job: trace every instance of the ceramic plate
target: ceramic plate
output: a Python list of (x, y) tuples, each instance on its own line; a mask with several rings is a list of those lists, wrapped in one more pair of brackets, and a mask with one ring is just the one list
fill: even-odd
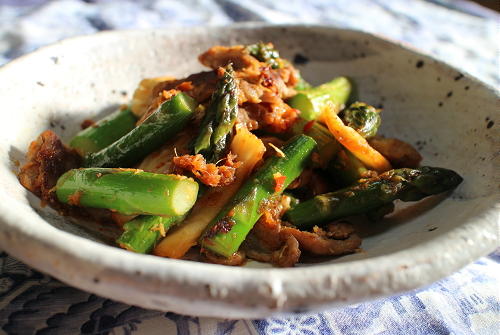
[[(280, 312), (296, 312), (351, 303), (408, 290), (428, 284), (451, 273), (492, 250), (498, 245), (499, 199), (499, 125), (498, 92), (466, 74), (409, 48), (367, 33), (317, 26), (269, 26), (248, 24), (240, 26), (142, 31), (108, 32), (66, 40), (15, 60), (0, 69), (0, 97), (3, 119), (0, 128), (0, 244), (6, 251), (35, 268), (79, 288), (113, 299), (142, 307), (186, 314), (230, 318), (257, 318)], [(228, 267), (135, 254), (113, 246), (114, 228), (60, 217), (22, 187), (16, 179), (17, 163), (22, 162), (29, 143), (43, 130), (52, 129), (67, 141), (77, 131), (82, 120), (101, 117), (120, 104), (127, 103), (141, 78), (166, 75), (179, 77), (202, 70), (195, 56), (213, 45), (245, 44), (259, 41), (273, 41), (284, 57), (292, 59), (308, 81), (319, 84), (339, 75), (347, 75), (356, 81), (360, 100), (384, 107), (381, 134), (402, 139), (417, 146), (424, 158), (423, 164), (452, 168), (466, 179), (450, 196), (433, 197), (417, 203), (398, 205), (398, 210), (382, 222), (363, 226), (363, 252), (338, 258), (322, 259), (287, 269), (271, 268), (250, 262), (246, 267)]]

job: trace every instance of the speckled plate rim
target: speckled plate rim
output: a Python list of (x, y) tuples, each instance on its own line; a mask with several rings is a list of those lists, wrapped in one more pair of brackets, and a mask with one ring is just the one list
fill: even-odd
[[(342, 305), (405, 291), (428, 284), (447, 275), (495, 249), (498, 245), (498, 225), (500, 221), (500, 201), (481, 209), (481, 215), (468, 219), (461, 225), (444, 234), (407, 249), (382, 256), (342, 263), (285, 269), (232, 268), (217, 265), (167, 259), (131, 253), (114, 247), (104, 245), (60, 230), (46, 223), (26, 204), (16, 202), (0, 189), (0, 240), (2, 248), (25, 263), (66, 283), (102, 296), (142, 307), (188, 314), (229, 318), (257, 318), (280, 312), (297, 312), (329, 306)], [(0, 81), (3, 71), (33, 58), (48, 55), (56, 48), (76, 46), (83, 41), (90, 41), (117, 34), (146, 34), (150, 31), (115, 31), (71, 38), (43, 48), (15, 60), (0, 68)], [(369, 38), (380, 39), (399, 46), (429, 61), (444, 62), (406, 45), (367, 32), (316, 25), (278, 25), (290, 29), (324, 29), (360, 33)], [(277, 26), (259, 23), (247, 23), (224, 27), (227, 29), (250, 29)], [(499, 92), (492, 87), (467, 74), (471, 79), (499, 98)], [(218, 29), (216, 27), (199, 27), (192, 30)], [(497, 193), (492, 196), (500, 200)]]

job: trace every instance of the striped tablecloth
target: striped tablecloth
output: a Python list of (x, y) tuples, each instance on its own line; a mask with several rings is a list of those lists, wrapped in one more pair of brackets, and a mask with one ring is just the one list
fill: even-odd
[[(72, 288), (34, 270), (4, 253), (0, 253), (0, 331), (12, 334), (216, 334), (361, 334), (490, 334), (500, 334), (500, 251), (477, 261), (458, 272), (434, 284), (419, 290), (388, 298), (317, 313), (250, 321), (203, 318), (147, 310), (123, 304)], [(255, 1), (217, 0), (80, 1), (76, 0), (49, 1), (39, 0), (0, 0), (0, 65), (31, 50), (67, 37), (95, 32), (100, 30), (224, 24), (245, 21), (259, 21), (279, 23), (321, 23), (370, 31), (408, 42), (498, 87), (500, 82), (499, 65), (500, 18), (495, 13), (463, 0), (330, 0), (296, 1), (261, 0)]]

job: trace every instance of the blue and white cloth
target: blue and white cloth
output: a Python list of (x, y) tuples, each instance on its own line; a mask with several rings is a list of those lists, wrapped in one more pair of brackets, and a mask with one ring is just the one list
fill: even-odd
[[(147, 310), (123, 304), (75, 289), (33, 270), (4, 253), (0, 253), (0, 332), (15, 334), (205, 334), (229, 335), (252, 334), (308, 335), (353, 334), (360, 335), (385, 334), (469, 334), (500, 335), (500, 251), (483, 258), (447, 278), (422, 289), (384, 299), (321, 312), (290, 317), (275, 317), (254, 321), (201, 318)], [(365, 30), (410, 43), (498, 87), (500, 83), (499, 63), (500, 15), (464, 0), (311, 0), (263, 0), (249, 1), (227, 0), (148, 0), (138, 1), (84, 0), (0, 0), (0, 65), (38, 47), (71, 36), (96, 32), (101, 30), (204, 25), (218, 25), (244, 21), (259, 21), (279, 23), (322, 23)]]

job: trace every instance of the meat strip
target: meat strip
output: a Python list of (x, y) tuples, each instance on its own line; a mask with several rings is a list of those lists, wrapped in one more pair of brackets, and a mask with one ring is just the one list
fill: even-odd
[(229, 185), (234, 181), (236, 169), (241, 164), (235, 161), (236, 156), (230, 153), (229, 153), (223, 161), (223, 165), (217, 165), (212, 163), (207, 164), (204, 157), (200, 154), (194, 155), (185, 155), (173, 158), (174, 170), (180, 174), (192, 173), (198, 180), (204, 184), (212, 187)]
[(81, 158), (74, 150), (65, 146), (53, 131), (47, 130), (42, 133), (37, 139), (30, 144), (27, 155), (27, 161), (21, 168), (18, 176), (21, 184), (30, 191), (39, 197), (45, 203), (49, 204), (54, 207), (60, 207), (53, 191), (59, 177), (65, 172), (69, 170), (80, 166)]

